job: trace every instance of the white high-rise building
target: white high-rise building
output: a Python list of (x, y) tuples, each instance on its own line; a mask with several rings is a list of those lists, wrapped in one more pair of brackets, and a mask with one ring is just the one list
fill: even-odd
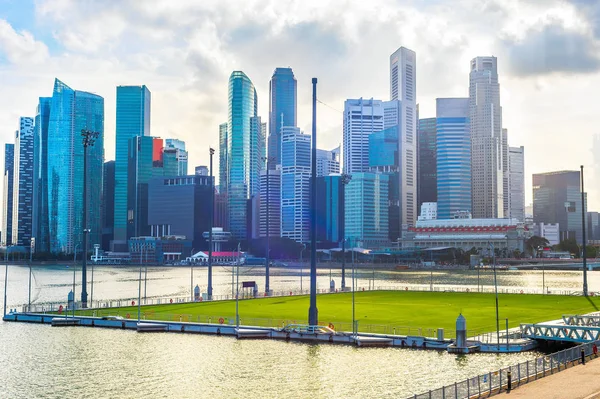
[(364, 172), (369, 170), (369, 135), (374, 132), (380, 131), (384, 129), (384, 112), (381, 100), (367, 99), (359, 98), (361, 99), (350, 99), (346, 100), (344, 106), (343, 129), (343, 148), (344, 154), (343, 167), (344, 173), (350, 174)]
[(469, 94), (472, 170), (472, 213), (474, 218), (504, 218), (505, 202), (505, 182), (504, 172), (507, 168), (505, 157), (507, 153), (506, 146), (506, 141), (502, 131), (502, 110), (500, 104), (500, 90), (497, 69), (497, 58), (493, 57), (477, 57), (471, 60)]
[[(406, 225), (414, 225), (417, 218), (417, 152), (416, 147), (417, 139), (416, 135), (418, 119), (416, 83), (416, 52), (401, 46), (390, 57), (390, 94), (391, 104), (386, 105), (385, 120), (386, 129), (394, 124), (398, 125), (400, 174), (401, 224)], [(398, 106), (393, 104), (394, 100), (398, 100)]]
[(340, 173), (340, 147), (338, 147), (330, 151), (327, 150), (317, 149), (317, 177), (326, 176), (336, 173)]
[(509, 147), (508, 157), (509, 185), (509, 202), (510, 206), (509, 211), (509, 217), (517, 219), (523, 222), (525, 219), (525, 186), (524, 163), (524, 146), (519, 147)]
[[(269, 205), (269, 236), (274, 237), (281, 237), (281, 168), (279, 164), (276, 169), (267, 169), (260, 171), (260, 202), (259, 227), (260, 237), (267, 237), (267, 222), (266, 218), (267, 212), (267, 200)], [(268, 186), (268, 200), (267, 197), (267, 172), (269, 177)]]

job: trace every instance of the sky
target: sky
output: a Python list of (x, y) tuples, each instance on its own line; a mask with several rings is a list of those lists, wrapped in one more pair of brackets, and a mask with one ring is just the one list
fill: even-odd
[(589, 210), (600, 210), (600, 138), (600, 118), (598, 95), (600, 84), (600, 0), (175, 0), (0, 0), (0, 142), (13, 142), (20, 116), (34, 116), (39, 96), (51, 96), (54, 78), (58, 78), (74, 89), (97, 93), (105, 98), (105, 159), (114, 159), (116, 85), (147, 85), (152, 93), (151, 135), (186, 140), (190, 167), (208, 164), (209, 145), (218, 150), (218, 125), (227, 120), (227, 83), (232, 70), (243, 70), (253, 82), (258, 94), (259, 116), (268, 121), (268, 84), (275, 67), (292, 67), (298, 82), (298, 127), (311, 132), (311, 77), (318, 77), (318, 89), (318, 148), (331, 149), (342, 143), (342, 112), (346, 98), (389, 99), (389, 55), (402, 45), (417, 53), (417, 98), (422, 118), (435, 116), (435, 98), (468, 96), (469, 61), (476, 56), (497, 56), (504, 127), (508, 129), (510, 146), (525, 146), (526, 204), (531, 202), (531, 173), (575, 169), (584, 164)]

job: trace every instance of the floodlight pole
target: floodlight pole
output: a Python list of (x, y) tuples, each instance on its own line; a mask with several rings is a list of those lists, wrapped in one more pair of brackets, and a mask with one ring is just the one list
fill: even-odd
[(312, 102), (313, 107), (312, 112), (312, 155), (311, 166), (312, 170), (311, 177), (311, 202), (310, 206), (311, 226), (311, 263), (310, 286), (310, 302), (308, 318), (310, 325), (318, 325), (318, 312), (316, 300), (316, 287), (317, 283), (316, 256), (317, 227), (316, 208), (317, 199), (316, 186), (316, 168), (317, 170), (316, 161), (317, 156), (316, 148), (317, 144), (316, 135), (316, 114), (317, 78), (312, 78), (312, 87), (313, 91)]
[(209, 239), (208, 262), (208, 280), (207, 295), (209, 300), (212, 300), (213, 287), (212, 286), (212, 265), (213, 243), (214, 205), (214, 197), (213, 156), (215, 152), (214, 148), (209, 148), (210, 158), (210, 185), (211, 189), (210, 202), (210, 212), (209, 219), (210, 223), (209, 228)]
[(341, 187), (342, 191), (341, 210), (341, 227), (342, 232), (341, 236), (342, 240), (342, 267), (341, 286), (341, 290), (344, 291), (346, 286), (345, 281), (345, 274), (346, 260), (345, 251), (346, 247), (345, 226), (345, 193), (346, 185), (351, 181), (351, 175), (345, 173), (341, 175)]
[(271, 161), (275, 161), (275, 157), (262, 157), (262, 160), (266, 162), (266, 258), (265, 281), (265, 295), (268, 296), (270, 295), (270, 183), (270, 167)]
[(582, 249), (583, 265), (583, 292), (584, 296), (588, 296), (587, 268), (586, 251), (586, 216), (584, 184), (583, 165), (580, 166), (581, 172), (581, 191), (582, 213), (582, 221), (583, 245)]

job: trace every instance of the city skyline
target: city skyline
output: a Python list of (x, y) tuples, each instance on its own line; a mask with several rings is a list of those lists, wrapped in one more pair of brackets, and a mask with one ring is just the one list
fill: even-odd
[[(0, 105), (5, 111), (0, 116), (1, 138), (7, 143), (19, 116), (32, 115), (39, 96), (48, 92), (49, 80), (58, 75), (75, 86), (98, 94), (106, 99), (106, 160), (114, 159), (115, 103), (114, 86), (126, 84), (146, 84), (153, 92), (153, 130), (157, 136), (178, 138), (189, 142), (190, 164), (208, 164), (207, 146), (218, 144), (218, 125), (226, 116), (226, 79), (231, 70), (240, 69), (253, 78), (261, 105), (257, 113), (265, 119), (268, 114), (268, 82), (274, 68), (292, 67), (298, 83), (298, 127), (308, 131), (310, 76), (318, 76), (321, 82), (320, 99), (329, 106), (319, 104), (319, 148), (334, 148), (341, 143), (341, 123), (339, 113), (345, 99), (363, 96), (386, 99), (389, 94), (388, 55), (402, 45), (415, 51), (419, 59), (417, 84), (421, 118), (435, 116), (435, 97), (467, 96), (469, 60), (478, 56), (494, 55), (498, 57), (504, 125), (511, 133), (509, 145), (533, 148), (543, 141), (549, 152), (565, 153), (559, 160), (545, 156), (543, 151), (530, 151), (525, 154), (526, 204), (532, 202), (531, 175), (551, 170), (572, 169), (583, 163), (586, 167), (586, 179), (598, 177), (598, 165), (591, 151), (595, 124), (581, 122), (581, 115), (595, 115), (585, 98), (599, 77), (600, 63), (589, 50), (599, 40), (592, 32), (593, 22), (585, 17), (585, 6), (576, 7), (575, 2), (564, 2), (480, 5), (469, 2), (456, 3), (450, 10), (447, 2), (438, 2), (417, 8), (413, 5), (394, 6), (390, 15), (360, 10), (353, 5), (342, 13), (342, 20), (360, 23), (374, 18), (383, 22), (376, 27), (366, 27), (361, 38), (353, 37), (351, 26), (327, 27), (323, 13), (310, 14), (316, 6), (308, 3), (307, 10), (296, 9), (297, 21), (280, 16), (293, 14), (279, 6), (269, 6), (273, 13), (267, 17), (282, 20), (278, 28), (250, 17), (251, 4), (243, 5), (239, 11), (249, 18), (243, 23), (237, 20), (204, 28), (190, 29), (189, 38), (205, 36), (212, 39), (202, 48), (190, 43), (180, 49), (168, 36), (169, 29), (177, 29), (167, 21), (163, 27), (151, 10), (143, 10), (139, 19), (110, 32), (95, 33), (84, 47), (81, 39), (85, 23), (64, 25), (59, 17), (76, 19), (86, 10), (84, 5), (41, 2), (10, 2), (0, 8), (0, 60), (6, 79), (7, 96)], [(149, 27), (156, 27), (158, 32), (142, 42), (139, 49), (117, 62), (126, 32), (138, 33)], [(478, 39), (467, 38), (470, 26), (445, 28), (444, 22), (463, 13), (482, 33)], [(188, 14), (204, 18), (211, 14), (203, 7), (187, 7), (182, 4), (164, 11), (170, 17)], [(277, 56), (254, 57), (256, 46), (271, 44), (278, 47), (291, 40), (300, 45), (282, 49)], [(138, 7), (134, 4), (124, 5), (121, 13), (104, 3), (106, 13), (119, 22)], [(424, 24), (423, 16), (440, 25), (417, 39), (420, 24)], [(564, 47), (551, 49), (542, 43), (554, 38), (564, 38)], [(184, 56), (183, 66), (169, 68), (170, 58), (167, 54)], [(579, 106), (567, 110), (551, 98), (558, 98), (576, 102)], [(598, 190), (590, 186), (590, 209), (598, 205)], [(240, 43), (263, 35), (263, 39), (248, 48), (240, 48)], [(152, 52), (147, 45), (153, 41), (165, 45), (163, 50)], [(395, 23), (391, 15), (420, 17)], [(566, 130), (578, 140), (559, 141)], [(101, 62), (93, 62), (97, 51), (106, 51)], [(213, 13), (224, 13), (231, 5), (221, 5)], [(388, 32), (373, 46), (371, 38)], [(199, 130), (207, 140), (193, 140)], [(104, 13), (100, 15), (93, 23), (103, 23)], [(16, 15), (36, 16), (26, 21)], [(278, 39), (274, 29), (280, 29), (283, 37)], [(189, 29), (190, 21), (177, 21)], [(482, 26), (493, 17), (493, 24)], [(442, 61), (446, 68), (439, 70)]]

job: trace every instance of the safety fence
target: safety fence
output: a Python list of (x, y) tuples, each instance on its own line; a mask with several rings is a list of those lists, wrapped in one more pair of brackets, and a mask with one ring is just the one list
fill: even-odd
[(600, 344), (599, 341), (577, 346), (508, 367), (503, 368), (474, 377), (424, 393), (411, 396), (407, 399), (466, 399), (487, 397), (514, 389), (514, 388), (527, 383), (561, 371), (596, 357), (594, 346)]

